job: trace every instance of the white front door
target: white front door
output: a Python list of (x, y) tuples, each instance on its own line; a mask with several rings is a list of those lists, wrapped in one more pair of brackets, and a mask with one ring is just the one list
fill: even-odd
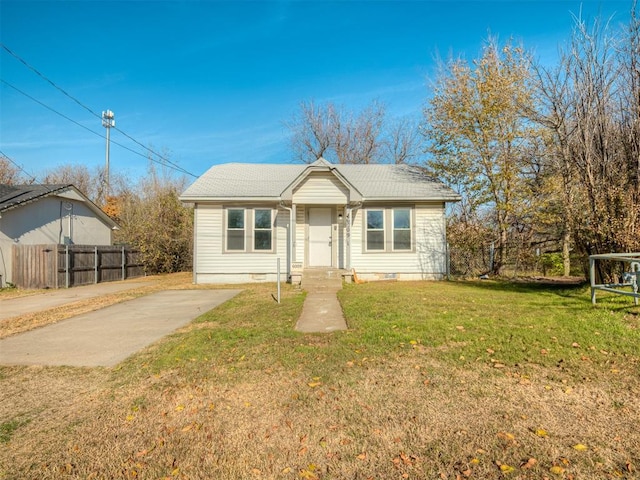
[(308, 256), (309, 266), (314, 267), (328, 267), (332, 266), (332, 255), (331, 224), (332, 208), (309, 208), (309, 227)]

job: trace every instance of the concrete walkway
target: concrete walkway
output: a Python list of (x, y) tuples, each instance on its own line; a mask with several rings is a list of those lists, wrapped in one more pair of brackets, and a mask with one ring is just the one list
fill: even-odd
[(0, 340), (0, 364), (11, 365), (102, 366), (109, 367), (115, 365), (137, 351), (180, 327), (238, 294), (242, 290), (166, 290), (117, 304), (34, 330)]
[(307, 293), (302, 312), (294, 328), (298, 331), (308, 333), (326, 333), (334, 331), (344, 330), (348, 328), (339, 302), (336, 294), (342, 287), (342, 278), (339, 271), (323, 269), (310, 269), (303, 272), (302, 287)]
[(82, 286), (65, 289), (54, 290), (41, 294), (37, 294), (8, 299), (0, 299), (0, 321), (5, 319), (22, 315), (41, 311), (78, 301), (119, 292), (153, 284), (152, 282), (146, 281), (125, 281), (118, 282), (102, 283), (92, 285)]

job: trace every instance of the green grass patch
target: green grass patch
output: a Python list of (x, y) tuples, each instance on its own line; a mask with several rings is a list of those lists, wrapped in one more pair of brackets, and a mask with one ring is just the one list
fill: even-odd
[(19, 417), (0, 423), (0, 444), (8, 443), (11, 439), (16, 430), (30, 422), (30, 420)]
[[(434, 283), (417, 282), (413, 283), (375, 283), (348, 286), (339, 294), (352, 334), (342, 340), (371, 355), (385, 355), (391, 351), (409, 348), (428, 348), (440, 359), (458, 364), (478, 361), (510, 365), (534, 364), (548, 367), (561, 364), (566, 368), (591, 361), (601, 364), (614, 364), (618, 359), (632, 357), (636, 366), (640, 353), (640, 332), (633, 324), (639, 309), (627, 300), (626, 305), (617, 297), (604, 297), (598, 307), (591, 306), (588, 288), (500, 282), (448, 282)], [(623, 317), (617, 310), (624, 310), (628, 317)]]

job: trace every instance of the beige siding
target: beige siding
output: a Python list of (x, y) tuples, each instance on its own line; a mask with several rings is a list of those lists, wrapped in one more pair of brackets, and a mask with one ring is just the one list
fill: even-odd
[[(351, 266), (364, 278), (369, 274), (395, 275), (399, 278), (436, 278), (445, 274), (445, 249), (446, 239), (445, 235), (444, 210), (442, 204), (424, 204), (415, 206), (414, 227), (415, 251), (409, 252), (364, 252), (363, 209), (357, 209), (351, 228)], [(388, 229), (387, 235), (391, 234)]]
[(273, 239), (275, 246), (274, 252), (263, 253), (251, 252), (227, 253), (223, 251), (224, 219), (224, 208), (220, 205), (208, 205), (198, 204), (195, 211), (197, 228), (196, 235), (197, 252), (195, 269), (196, 283), (215, 283), (222, 282), (235, 283), (247, 281), (275, 281), (277, 269), (277, 258), (280, 258), (281, 275), (286, 276), (287, 262), (287, 230), (289, 219), (289, 212), (284, 209), (277, 209)]
[(82, 201), (71, 198), (64, 198), (53, 196), (43, 198), (2, 213), (0, 220), (0, 265), (1, 287), (12, 281), (11, 248), (12, 244), (28, 245), (65, 243), (65, 237), (70, 237), (72, 243), (79, 245), (110, 245), (112, 237), (111, 228), (96, 217), (94, 212)]
[(309, 175), (293, 192), (293, 203), (320, 204), (329, 204), (331, 205), (348, 203), (349, 193), (348, 189), (332, 174), (328, 172), (320, 172)]

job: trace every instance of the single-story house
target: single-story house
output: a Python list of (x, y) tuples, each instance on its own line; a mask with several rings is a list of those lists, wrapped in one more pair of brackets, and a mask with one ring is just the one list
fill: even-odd
[(74, 186), (70, 184), (26, 185), (12, 185), (0, 184), (0, 287), (6, 286), (7, 282), (12, 282), (12, 246), (17, 245), (65, 244), (96, 245), (112, 245), (112, 231), (118, 225), (96, 205)]
[(406, 165), (383, 164), (367, 165), (335, 165), (321, 158), (312, 164), (250, 164), (232, 163), (213, 166), (193, 183), (180, 197), (181, 201), (194, 205), (194, 283), (234, 283), (260, 281), (276, 281), (278, 258), (281, 265), (280, 280), (299, 281), (303, 270), (310, 268), (337, 269), (365, 280), (386, 279), (408, 280), (423, 279), (443, 279), (447, 270), (445, 204), (461, 199), (454, 191), (429, 177), (419, 168)]

